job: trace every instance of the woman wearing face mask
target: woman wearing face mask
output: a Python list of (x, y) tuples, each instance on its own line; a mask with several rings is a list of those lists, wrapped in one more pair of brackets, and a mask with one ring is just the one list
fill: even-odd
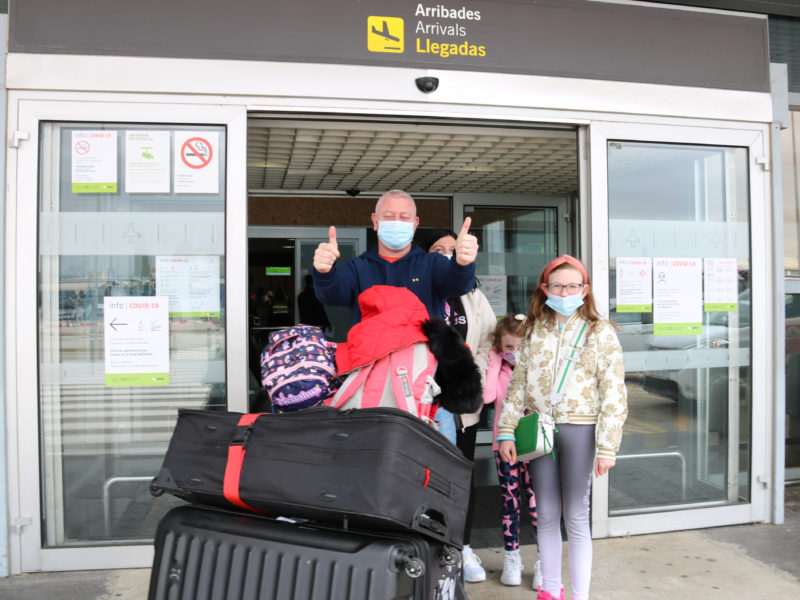
[[(477, 280), (475, 287), (465, 295), (448, 298), (445, 307), (445, 320), (459, 332), (471, 350), (474, 359), (480, 371), (483, 384), (488, 365), (491, 342), (488, 335), (494, 330), (497, 320), (492, 308), (484, 294), (479, 290)], [(479, 558), (470, 548), (471, 524), (473, 515), (475, 494), (474, 477), (471, 486), (464, 536), (465, 545), (463, 551), (465, 578), (467, 582), (473, 583), (485, 581), (486, 575)], [(474, 460), (478, 423), (481, 411), (472, 414), (456, 415), (456, 445), (469, 460)], [(453, 261), (457, 237), (454, 231), (444, 228), (437, 228), (428, 232), (421, 245), (428, 253), (438, 253)]]
[(614, 466), (627, 410), (622, 351), (612, 324), (597, 314), (586, 267), (574, 257), (562, 255), (549, 263), (541, 273), (523, 326), (519, 357), (498, 424), (497, 440), (501, 459), (511, 462), (517, 459), (514, 432), (523, 408), (553, 414), (557, 426), (555, 459), (548, 454), (529, 463), (536, 498), (538, 517), (538, 551), (542, 565), (543, 583), (538, 591), (537, 600), (564, 599), (564, 591), (561, 587), (562, 543), (560, 521), (563, 516), (567, 532), (572, 600), (588, 600), (591, 574), (592, 548), (589, 515), (592, 472), (598, 478)]

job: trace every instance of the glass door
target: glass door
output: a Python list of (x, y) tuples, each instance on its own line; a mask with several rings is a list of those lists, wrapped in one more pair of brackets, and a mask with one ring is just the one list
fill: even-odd
[(800, 481), (800, 392), (800, 347), (800, 294), (785, 294), (785, 375), (786, 379), (785, 406), (785, 480), (795, 483)]
[[(179, 408), (226, 409), (225, 280), (225, 134), (224, 127), (175, 125), (48, 122), (40, 126), (39, 279), (38, 283), (41, 470), (45, 548), (149, 541), (162, 514), (172, 503), (149, 495), (149, 478), (159, 470)], [(179, 165), (190, 152), (189, 163), (208, 160), (214, 175), (189, 173), (185, 182)]]
[[(249, 407), (251, 411), (267, 410), (268, 403), (260, 383), (260, 356), (271, 332), (300, 322), (320, 326), (330, 341), (344, 342), (351, 325), (350, 315), (348, 307), (324, 306), (317, 301), (310, 281), (314, 252), (320, 242), (327, 241), (327, 227), (286, 227), (250, 226), (248, 230), (249, 368)], [(366, 249), (366, 229), (341, 227), (337, 229), (337, 241), (342, 261), (356, 256)]]
[[(340, 254), (339, 261), (343, 262), (360, 254), (366, 250), (366, 240), (367, 230), (358, 228), (337, 228), (337, 243)], [(319, 244), (324, 241), (328, 241), (327, 232), (324, 228), (315, 230), (313, 237), (298, 240), (298, 248), (295, 254), (297, 272), (304, 276), (310, 276), (312, 269), (314, 252)], [(331, 326), (325, 331), (329, 339), (336, 342), (345, 342), (347, 338), (347, 333), (352, 325), (349, 307), (325, 305), (323, 310)], [(296, 289), (297, 296), (301, 293), (302, 289)], [(302, 321), (300, 314), (298, 314), (298, 321)]]
[[(605, 175), (593, 189), (593, 224), (594, 272), (596, 291), (617, 324), (625, 362), (629, 412), (615, 468), (594, 484), (594, 535), (656, 531), (762, 519), (765, 493), (756, 476), (769, 471), (763, 444), (753, 444), (765, 421), (767, 396), (763, 367), (753, 359), (770, 326), (767, 313), (753, 308), (767, 306), (770, 259), (760, 225), (764, 220), (764, 175), (755, 159), (762, 156), (762, 134), (688, 131), (677, 128), (599, 126), (592, 138), (593, 174), (602, 169)], [(596, 220), (607, 209), (607, 221)], [(598, 275), (607, 263), (607, 273)]]
[[(330, 327), (323, 327), (332, 341), (343, 342), (350, 327), (350, 316), (348, 307), (324, 306), (324, 312), (311, 317), (313, 310), (306, 310), (300, 295), (308, 287), (307, 277), (311, 275), (314, 251), (321, 242), (328, 241), (327, 228), (317, 227), (291, 228), (287, 227), (250, 226), (248, 230), (249, 248), (248, 254), (250, 297), (256, 304), (249, 312), (257, 318), (251, 325), (251, 333), (255, 332), (261, 339), (271, 331), (302, 322), (322, 326), (325, 319)], [(366, 249), (366, 228), (337, 227), (337, 240), (342, 262), (358, 255)], [(264, 297), (271, 306), (264, 310)]]
[(150, 565), (155, 528), (162, 514), (178, 501), (169, 497), (152, 498), (147, 483), (159, 470), (179, 408), (223, 409), (238, 406), (238, 384), (230, 385), (229, 363), (239, 364), (238, 350), (228, 353), (230, 335), (247, 316), (231, 306), (228, 293), (241, 285), (242, 276), (227, 274), (228, 257), (239, 254), (237, 244), (228, 240), (244, 209), (227, 211), (230, 193), (239, 191), (228, 180), (231, 159), (241, 152), (229, 149), (239, 110), (160, 106), (158, 114), (124, 104), (89, 104), (67, 110), (63, 103), (21, 102), (19, 127), (32, 133), (17, 155), (20, 177), (15, 206), (18, 222), (15, 268), (10, 274), (19, 329), (12, 333), (15, 360), (9, 367), (17, 415), (10, 478), (14, 483), (10, 509), (20, 534), (12, 540), (12, 572), (143, 566)]
[(565, 197), (541, 197), (508, 195), (456, 194), (453, 201), (454, 222), (452, 230), (459, 232), (466, 217), (472, 217), (471, 232), (478, 237), (479, 251), (476, 261), (476, 275), (498, 318), (507, 313), (526, 313), (540, 270), (554, 257), (570, 251), (571, 227), (569, 199)]
[[(476, 261), (476, 275), (481, 290), (486, 296), (498, 318), (508, 313), (527, 313), (530, 300), (541, 270), (553, 258), (564, 253), (573, 253), (569, 199), (565, 197), (542, 197), (507, 195), (456, 194), (454, 198), (454, 217), (453, 230), (458, 232), (467, 216), (472, 218), (470, 233), (478, 237), (479, 251)], [(475, 462), (475, 482), (479, 499), (499, 498), (497, 471), (492, 445), (494, 405), (486, 405), (481, 412), (476, 441)], [(495, 514), (496, 504), (486, 505), (481, 503), (476, 514)]]

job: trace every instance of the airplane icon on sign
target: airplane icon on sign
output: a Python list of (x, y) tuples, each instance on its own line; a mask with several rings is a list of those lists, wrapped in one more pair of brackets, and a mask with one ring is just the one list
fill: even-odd
[(387, 20), (382, 22), (383, 26), (382, 31), (379, 31), (373, 24), (372, 29), (373, 33), (380, 36), (384, 38), (396, 42), (400, 42), (399, 37), (392, 36), (389, 31)]
[(367, 48), (370, 52), (393, 53), (398, 53), (402, 54), (404, 51), (404, 35), (405, 31), (404, 20), (398, 17), (378, 16), (373, 16), (367, 17), (367, 26), (366, 30), (367, 38)]

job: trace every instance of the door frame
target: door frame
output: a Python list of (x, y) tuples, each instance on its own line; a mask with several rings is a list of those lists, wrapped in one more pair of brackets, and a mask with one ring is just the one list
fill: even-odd
[[(557, 208), (558, 232), (557, 236), (559, 248), (565, 253), (575, 253), (576, 237), (575, 232), (581, 228), (581, 221), (577, 214), (577, 207), (572, 205), (571, 198), (564, 196), (544, 196), (501, 194), (457, 193), (452, 196), (452, 229), (456, 232), (460, 231), (465, 218), (470, 215), (464, 211), (466, 206), (506, 207), (515, 208)], [(484, 430), (478, 430), (476, 443), (480, 445), (492, 445), (492, 429)]]
[[(246, 239), (239, 233), (246, 229), (246, 145), (247, 111), (243, 105), (217, 105), (183, 104), (178, 101), (164, 103), (97, 101), (66, 102), (56, 99), (29, 99), (13, 91), (8, 99), (8, 128), (14, 140), (9, 148), (7, 160), (6, 290), (5, 299), (6, 339), (9, 351), (6, 357), (6, 381), (8, 448), (7, 473), (10, 523), (13, 529), (9, 536), (10, 572), (14, 574), (25, 572), (59, 570), (105, 569), (123, 567), (150, 567), (154, 550), (151, 543), (57, 548), (42, 548), (39, 450), (38, 377), (38, 344), (36, 335), (30, 335), (31, 324), (37, 323), (37, 290), (39, 154), (39, 124), (44, 121), (223, 125), (227, 130), (226, 183), (226, 265), (244, 264), (247, 257)], [(229, 398), (247, 398), (246, 378), (247, 358), (246, 348), (237, 341), (247, 336), (247, 283), (246, 272), (230, 267), (226, 273), (226, 375)]]
[[(328, 241), (328, 226), (304, 226), (300, 227), (280, 226), (254, 225), (248, 227), (248, 239), (295, 239), (293, 263), (293, 269), (295, 274), (293, 296), (296, 300), (303, 287), (303, 279), (298, 275), (302, 272), (301, 255), (301, 246), (306, 243), (316, 244)], [(367, 225), (363, 227), (336, 227), (336, 236), (339, 244), (352, 244), (354, 249), (354, 256), (358, 256), (367, 249)], [(342, 313), (349, 315), (349, 309), (345, 307), (328, 307), (326, 311), (331, 323), (336, 326)], [(344, 341), (344, 337), (340, 335), (335, 338), (339, 341)], [(296, 313), (295, 323), (299, 317)]]
[(758, 398), (773, 398), (774, 386), (769, 376), (775, 357), (769, 340), (772, 329), (772, 301), (769, 290), (774, 268), (771, 249), (772, 239), (770, 212), (764, 209), (770, 200), (769, 178), (763, 166), (769, 155), (769, 131), (767, 126), (751, 124), (740, 129), (697, 126), (646, 124), (594, 121), (589, 126), (589, 149), (591, 204), (591, 259), (596, 304), (601, 314), (609, 313), (609, 241), (607, 144), (609, 140), (744, 147), (748, 148), (749, 207), (751, 283), (752, 287), (751, 362), (752, 388), (750, 502), (742, 504), (609, 517), (608, 476), (592, 479), (592, 535), (597, 538), (766, 521), (770, 519), (770, 501), (769, 486), (772, 458), (768, 451), (770, 446), (755, 440), (770, 440), (773, 405), (771, 401), (758, 402)]
[(466, 217), (465, 209), (466, 205), (481, 205), (495, 207), (526, 208), (540, 208), (557, 206), (558, 210), (558, 246), (569, 251), (574, 243), (574, 237), (572, 233), (574, 229), (573, 223), (578, 220), (574, 207), (570, 205), (570, 198), (566, 196), (544, 196), (505, 194), (455, 193), (452, 198), (453, 231), (459, 232)]
[[(264, 239), (289, 238), (297, 240), (316, 242), (328, 242), (326, 226), (314, 227), (310, 226), (296, 227), (260, 225), (250, 225), (247, 229), (247, 238)], [(363, 227), (336, 227), (336, 240), (355, 241), (356, 245), (356, 256), (366, 250), (366, 234), (367, 224)], [(296, 245), (293, 266), (296, 273), (300, 273), (300, 256)], [(296, 276), (294, 293), (295, 297), (302, 291), (302, 280)]]

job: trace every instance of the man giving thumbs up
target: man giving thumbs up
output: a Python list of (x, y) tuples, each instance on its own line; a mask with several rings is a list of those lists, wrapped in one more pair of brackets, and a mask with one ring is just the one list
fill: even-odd
[(419, 222), (413, 197), (401, 190), (392, 190), (381, 196), (371, 217), (378, 239), (378, 246), (340, 265), (335, 264), (340, 255), (337, 244), (335, 227), (329, 227), (329, 241), (320, 243), (314, 254), (313, 273), (316, 295), (324, 305), (350, 306), (353, 325), (361, 320), (357, 299), (362, 291), (373, 285), (389, 285), (408, 288), (417, 295), (426, 307), (431, 317), (443, 318), (445, 298), (463, 295), (474, 287), (475, 262), (478, 248), (477, 239), (468, 232), (471, 220), (467, 217), (457, 239), (455, 257), (452, 261), (437, 253), (427, 253), (411, 242)]
[(328, 243), (320, 243), (314, 254), (313, 266), (319, 273), (328, 273), (332, 268), (335, 261), (340, 255), (336, 239), (336, 233), (335, 226), (329, 226), (329, 239)]

